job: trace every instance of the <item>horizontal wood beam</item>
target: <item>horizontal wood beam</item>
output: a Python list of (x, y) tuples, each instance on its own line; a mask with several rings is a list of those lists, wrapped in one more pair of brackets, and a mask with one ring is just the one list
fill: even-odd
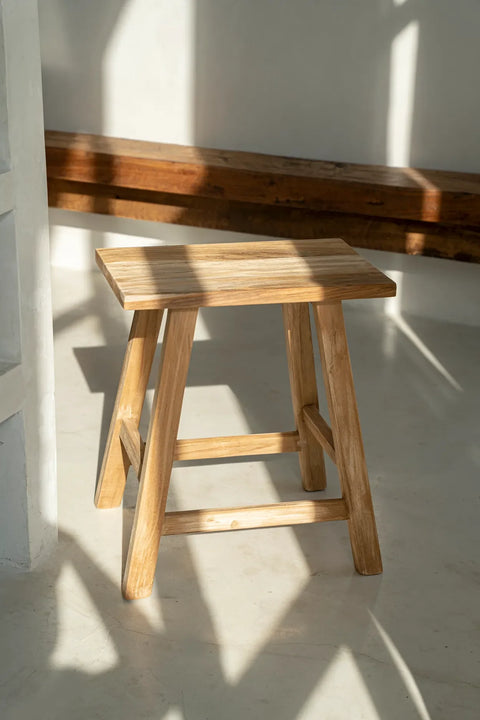
[(474, 174), (442, 171), (340, 163), (273, 156), (264, 154), (173, 145), (81, 134), (46, 131), (47, 175), (52, 178), (174, 194), (201, 196), (232, 201), (284, 206), (323, 211), (434, 222), (447, 222), (472, 225), (480, 224), (480, 177)]
[(48, 181), (50, 206), (78, 212), (96, 213), (142, 220), (271, 236), (303, 239), (323, 237), (340, 237), (355, 247), (473, 262), (480, 262), (480, 228), (398, 220), (386, 220), (367, 216), (317, 212), (292, 208), (241, 203), (162, 193), (150, 193), (122, 188), (53, 180)]
[(362, 247), (480, 262), (480, 175), (331, 163), (238, 152), (213, 150), (49, 131), (46, 135), (49, 204), (53, 207), (154, 221), (285, 237), (303, 238), (341, 236), (350, 244)]
[(334, 463), (336, 463), (336, 458), (332, 430), (319, 412), (318, 408), (313, 405), (303, 407), (303, 414), (307, 427), (313, 436), (329, 456)]
[(227, 531), (267, 527), (286, 526), (319, 522), (344, 520), (349, 519), (345, 501), (341, 498), (317, 501), (298, 501), (246, 507), (166, 512), (165, 517), (163, 535), (186, 534)]
[(190, 439), (177, 439), (174, 460), (181, 461), (200, 459), (207, 459), (292, 452), (297, 452), (299, 448), (299, 437), (297, 431), (272, 433)]

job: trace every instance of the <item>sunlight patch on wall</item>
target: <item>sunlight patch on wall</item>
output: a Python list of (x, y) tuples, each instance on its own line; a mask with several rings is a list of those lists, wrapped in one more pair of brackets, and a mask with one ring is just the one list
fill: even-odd
[[(177, 0), (173, 3), (168, 0), (137, 0), (125, 3), (106, 46), (102, 62), (103, 90), (104, 134), (161, 142), (187, 144), (191, 142), (193, 91), (193, 56), (192, 35), (193, 12), (191, 0)], [(154, 82), (152, 82), (152, 68), (154, 68)]]
[(392, 43), (390, 66), (390, 90), (387, 126), (387, 142), (386, 155), (387, 165), (403, 167), (410, 165), (411, 138), (413, 117), (419, 31), (419, 25), (417, 21), (412, 21), (395, 37)]

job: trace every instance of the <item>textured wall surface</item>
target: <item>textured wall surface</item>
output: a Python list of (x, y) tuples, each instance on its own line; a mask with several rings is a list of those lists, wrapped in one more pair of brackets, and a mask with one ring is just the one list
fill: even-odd
[(480, 111), (478, 86), (480, 5), (476, 0), (421, 2), (417, 0), (346, 0), (340, 3), (335, 0), (277, 0), (176, 0), (41, 0), (40, 9), (46, 124), (48, 128), (238, 149), (349, 162), (396, 164), (466, 171), (480, 171), (480, 144), (477, 140), (477, 121)]
[(57, 509), (52, 317), (50, 285), (48, 217), (47, 213), (38, 17), (36, 0), (0, 0), (0, 16), (2, 36), (0, 104), (6, 111), (4, 121), (0, 120), (5, 171), (1, 182), (9, 182), (10, 207), (1, 207), (0, 281), (2, 310), (0, 314), (0, 420), (0, 494), (0, 562), (27, 568), (32, 567), (48, 555), (55, 542)]

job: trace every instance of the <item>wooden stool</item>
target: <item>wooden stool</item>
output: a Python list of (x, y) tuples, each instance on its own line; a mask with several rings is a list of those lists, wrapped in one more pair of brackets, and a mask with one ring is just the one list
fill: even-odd
[[(395, 296), (395, 284), (340, 239), (325, 240), (246, 242), (240, 243), (160, 247), (97, 249), (96, 260), (124, 309), (135, 310), (95, 499), (98, 508), (109, 508), (120, 505), (130, 464), (141, 481), (123, 581), (123, 595), (127, 599), (143, 598), (151, 594), (161, 535), (210, 532), (310, 523), (331, 520), (347, 520), (355, 567), (360, 574), (380, 574), (382, 565), (359, 422), (341, 304), (344, 299)], [(267, 304), (282, 303), (291, 389), (296, 422), (296, 431), (242, 436), (177, 440), (177, 435), (198, 307)], [(325, 489), (324, 450), (337, 465), (342, 491), (342, 499), (287, 502), (251, 507), (165, 512), (173, 461), (285, 452), (298, 451), (304, 490)], [(138, 428), (164, 309), (168, 310), (160, 367), (146, 443), (141, 438)], [(319, 413), (308, 303), (313, 304), (329, 410), (331, 429)]]

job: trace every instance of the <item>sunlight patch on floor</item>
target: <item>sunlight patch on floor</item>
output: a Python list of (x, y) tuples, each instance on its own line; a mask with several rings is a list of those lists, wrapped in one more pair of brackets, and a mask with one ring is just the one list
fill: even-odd
[[(379, 716), (374, 703), (366, 686), (353, 655), (348, 647), (341, 646), (332, 658), (328, 667), (298, 715), (296, 720), (306, 720), (315, 716), (315, 709), (322, 706), (322, 716), (331, 720), (336, 720), (348, 716), (352, 718), (368, 718), (372, 720), (386, 720)], [(345, 693), (345, 688), (354, 686), (356, 690), (354, 698)], [(329, 699), (328, 705), (325, 702), (325, 698)]]
[(120, 658), (98, 611), (74, 568), (70, 565), (66, 565), (60, 572), (56, 588), (58, 604), (57, 642), (50, 659), (51, 666), (56, 669), (75, 669), (93, 675), (101, 674), (116, 667), (119, 663)]
[[(310, 579), (306, 561), (290, 528), (276, 528), (271, 530), (248, 531), (238, 534), (214, 534), (200, 539), (190, 538), (189, 547), (195, 567), (199, 584), (219, 646), (220, 660), (226, 681), (233, 685), (238, 683), (273, 637), (290, 632), (285, 626), (285, 619), (289, 609), (301, 595)], [(272, 547), (277, 547), (278, 551), (272, 551)]]

